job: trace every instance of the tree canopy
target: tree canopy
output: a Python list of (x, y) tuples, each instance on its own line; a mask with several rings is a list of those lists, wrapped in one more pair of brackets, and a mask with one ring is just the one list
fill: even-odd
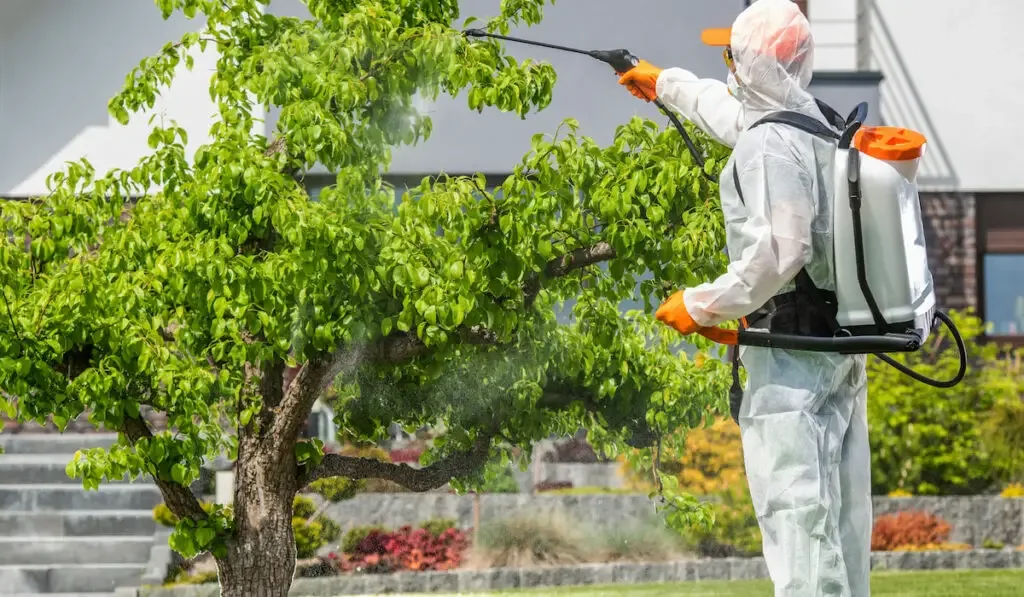
[[(585, 427), (599, 447), (653, 460), (659, 442), (676, 441), (724, 404), (728, 373), (716, 359), (693, 360), (674, 350), (683, 338), (652, 320), (653, 301), (718, 274), (726, 263), (716, 186), (704, 179), (675, 131), (638, 117), (624, 122), (607, 148), (580, 134), (575, 121), (535, 136), (529, 152), (497, 188), (487, 188), (482, 176), (433, 176), (405, 193), (386, 183), (391, 148), (428, 139), (431, 121), (412, 107), (417, 97), (464, 94), (470, 109), (512, 111), (524, 116), (549, 105), (556, 77), (551, 65), (512, 59), (498, 43), (464, 38), (456, 0), (305, 0), (311, 16), (304, 19), (270, 15), (259, 0), (156, 0), (165, 18), (177, 11), (207, 22), (201, 33), (189, 33), (138, 65), (108, 108), (122, 124), (152, 104), (182, 65), (191, 68), (195, 48), (215, 47), (220, 54), (209, 88), (218, 113), (207, 142), (186, 158), (187, 131), (172, 123), (151, 129), (151, 153), (130, 169), (99, 173), (83, 158), (48, 177), (49, 194), (31, 201), (2, 202), (0, 252), (0, 386), (12, 415), (62, 424), (87, 412), (93, 424), (122, 433), (118, 446), (81, 452), (68, 469), (90, 487), (125, 474), (153, 476), (180, 524), (171, 544), (186, 555), (209, 550), (218, 555), (223, 579), (267, 515), (245, 483), (290, 497), (313, 480), (327, 476), (389, 478), (419, 491), (469, 479), (502, 448)], [(321, 452), (319, 443), (300, 440), (301, 429), (318, 398), (332, 402), (341, 432), (354, 441), (380, 439), (390, 423), (443, 425), (446, 430), (420, 469)], [(188, 490), (204, 460), (225, 450), (239, 461), (234, 512), (203, 508)], [(500, 32), (541, 21), (544, 0), (505, 0), (485, 28)], [(336, 181), (312, 199), (302, 177), (317, 163), (336, 173)], [(713, 174), (728, 152), (693, 130)], [(265, 137), (256, 117), (271, 106), (281, 109), (275, 135)], [(148, 409), (166, 414), (169, 430), (152, 429), (143, 415)], [(695, 506), (670, 488), (667, 496), (685, 513)], [(646, 309), (624, 315), (619, 304), (640, 298)], [(569, 300), (572, 322), (560, 325), (554, 315)], [(284, 371), (291, 366), (298, 372), (286, 385)]]

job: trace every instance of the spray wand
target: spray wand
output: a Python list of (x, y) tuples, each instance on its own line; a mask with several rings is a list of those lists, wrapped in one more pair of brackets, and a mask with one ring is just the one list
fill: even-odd
[[(564, 52), (584, 55), (608, 64), (620, 75), (632, 69), (639, 64), (639, 59), (626, 49), (604, 50), (587, 50), (491, 33), (478, 28), (463, 31), (467, 37), (483, 37), (503, 40), (528, 45), (556, 50)], [(691, 155), (700, 168), (703, 175), (714, 183), (718, 181), (704, 170), (705, 162), (677, 115), (673, 112), (657, 97), (649, 98), (668, 118), (681, 135)], [(646, 92), (640, 92), (646, 96)]]

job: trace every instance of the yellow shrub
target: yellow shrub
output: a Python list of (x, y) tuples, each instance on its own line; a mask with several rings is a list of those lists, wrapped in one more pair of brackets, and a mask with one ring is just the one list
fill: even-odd
[(1004, 498), (1024, 498), (1024, 485), (1016, 482), (1005, 487), (1001, 493), (1000, 496)]
[[(746, 491), (742, 449), (739, 428), (730, 418), (719, 418), (709, 428), (700, 428), (689, 431), (682, 453), (665, 448), (661, 457), (661, 470), (678, 478), (681, 489), (698, 496), (708, 496), (739, 488)], [(647, 475), (640, 475), (630, 469), (624, 459), (620, 457), (627, 486), (636, 490), (650, 490), (652, 481)]]
[(888, 497), (893, 498), (902, 498), (913, 497), (912, 493), (903, 489), (896, 489), (888, 493)]

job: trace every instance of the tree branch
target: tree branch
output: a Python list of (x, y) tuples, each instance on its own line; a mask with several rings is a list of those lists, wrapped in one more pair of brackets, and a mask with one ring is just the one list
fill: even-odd
[(572, 272), (595, 264), (613, 259), (616, 255), (614, 248), (607, 242), (601, 241), (589, 247), (581, 248), (563, 256), (552, 260), (548, 262), (542, 274), (531, 276), (524, 285), (525, 306), (531, 307), (540, 291), (544, 280), (562, 277)]
[[(207, 514), (202, 508), (198, 500), (189, 488), (175, 483), (154, 478), (166, 504), (172, 513), (181, 518), (190, 518), (195, 521), (207, 519)], [(125, 418), (121, 431), (133, 444), (142, 439), (152, 439), (153, 435), (145, 421), (139, 418)]]
[(482, 467), (486, 462), (489, 455), (491, 441), (494, 436), (493, 431), (481, 435), (474, 443), (470, 450), (451, 454), (433, 464), (417, 469), (405, 464), (394, 464), (371, 459), (330, 454), (325, 455), (316, 469), (311, 471), (300, 470), (299, 487), (305, 487), (319, 479), (333, 477), (344, 477), (355, 480), (377, 478), (391, 481), (417, 492), (423, 492), (443, 486), (453, 478), (469, 474)]
[[(524, 285), (525, 305), (530, 308), (541, 288), (542, 280), (561, 277), (588, 266), (615, 258), (616, 254), (610, 244), (602, 241), (590, 247), (582, 248), (548, 262), (542, 274), (530, 277)], [(371, 357), (379, 364), (396, 364), (410, 361), (426, 352), (426, 346), (412, 333), (398, 332), (381, 339), (371, 350)], [(460, 335), (463, 342), (468, 344), (485, 345), (497, 343), (497, 337), (493, 332), (479, 326), (463, 329)]]
[[(427, 348), (419, 338), (414, 334), (406, 332), (397, 332), (379, 340), (371, 349), (370, 357), (378, 364), (395, 364), (407, 362), (425, 353)], [(460, 340), (466, 344), (477, 345), (496, 345), (498, 341), (497, 334), (481, 326), (475, 326), (460, 330)]]
[(277, 410), (272, 432), (277, 441), (277, 445), (290, 450), (293, 441), (298, 437), (299, 431), (309, 415), (315, 402), (326, 390), (339, 374), (353, 371), (364, 361), (365, 349), (359, 348), (339, 350), (326, 359), (314, 359), (302, 365), (292, 382), (284, 393)]

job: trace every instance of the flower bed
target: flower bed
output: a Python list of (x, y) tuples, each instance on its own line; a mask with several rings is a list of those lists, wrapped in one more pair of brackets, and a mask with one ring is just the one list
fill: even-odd
[(437, 534), (425, 528), (414, 528), (407, 526), (392, 532), (376, 529), (369, 530), (352, 548), (350, 552), (332, 553), (327, 557), (327, 563), (335, 570), (342, 573), (371, 573), (376, 574), (402, 571), (419, 572), (458, 569), (469, 543), (466, 532), (453, 528), (447, 528)]
[[(382, 525), (351, 528), (343, 534), (330, 517), (313, 518), (314, 504), (307, 498), (298, 498), (295, 503), (297, 548), (303, 558), (298, 565), (299, 577), (339, 577), (426, 574), (450, 571), (509, 569), (538, 570), (567, 565), (664, 562), (685, 559), (713, 561), (727, 561), (759, 555), (760, 537), (746, 532), (756, 532), (756, 519), (745, 514), (746, 502), (735, 504), (731, 510), (718, 503), (720, 517), (714, 534), (678, 536), (654, 518), (635, 517), (597, 525), (587, 518), (574, 516), (585, 511), (568, 508), (508, 508), (502, 516), (482, 517), (479, 529), (461, 528), (457, 519), (433, 519), (423, 523), (390, 528)], [(1016, 558), (1018, 541), (986, 540), (971, 544), (959, 539), (953, 531), (956, 525), (939, 516), (922, 510), (908, 510), (879, 514), (873, 530), (872, 549), (880, 565), (903, 558), (933, 558), (939, 567), (955, 567), (959, 553), (974, 553), (978, 547), (988, 548), (987, 553), (1007, 553)], [(214, 582), (210, 569), (189, 564), (185, 573), (175, 576), (176, 583)], [(560, 496), (569, 503), (586, 496)], [(601, 499), (615, 501), (623, 496), (607, 495)], [(546, 501), (550, 505), (562, 504), (561, 498)], [(345, 516), (339, 519), (351, 520), (357, 517)], [(918, 504), (908, 499), (906, 506)]]

